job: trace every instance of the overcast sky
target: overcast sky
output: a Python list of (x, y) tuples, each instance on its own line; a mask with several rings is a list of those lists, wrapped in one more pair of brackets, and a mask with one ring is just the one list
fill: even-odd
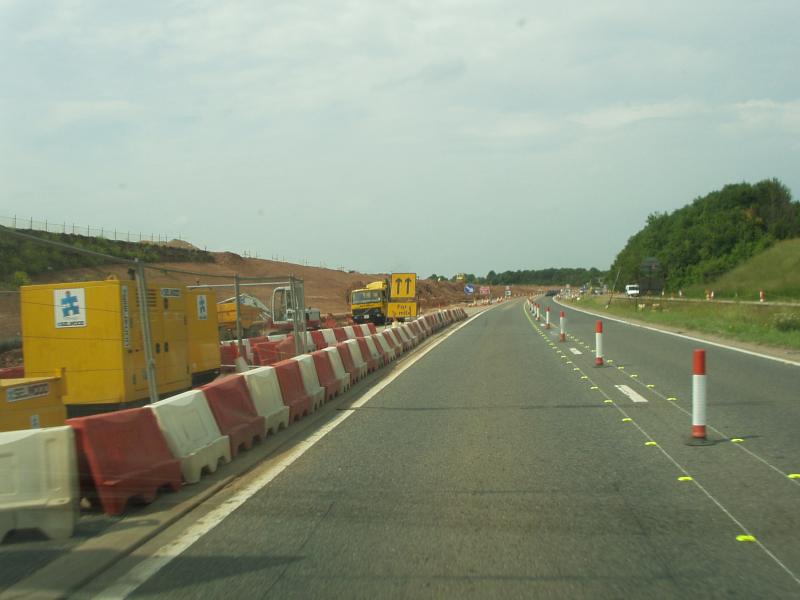
[(800, 1), (568, 2), (431, 0), (353, 1), (72, 1), (0, 0), (0, 214), (181, 236), (198, 245), (377, 272), (409, 269), (422, 275), (560, 266), (608, 267), (629, 236), (641, 228), (649, 212), (672, 210), (727, 183), (777, 177), (800, 196)]

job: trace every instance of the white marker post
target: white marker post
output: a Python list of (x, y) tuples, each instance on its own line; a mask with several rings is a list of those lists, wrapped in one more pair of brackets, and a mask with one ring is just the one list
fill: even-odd
[(565, 313), (562, 309), (560, 312), (560, 341), (565, 343), (566, 339), (566, 335), (565, 331), (566, 325), (566, 318)]
[(695, 440), (706, 440), (706, 367), (705, 350), (699, 349), (695, 349), (693, 357), (692, 405), (692, 438)]
[(761, 302), (761, 303), (765, 302), (765, 292), (762, 290), (760, 290), (759, 293), (759, 302)]
[(603, 324), (602, 320), (596, 320), (596, 332), (595, 351), (596, 355), (595, 362), (595, 367), (601, 367), (604, 365), (602, 340), (603, 334)]
[(551, 325), (550, 324), (550, 306), (546, 307), (546, 320), (545, 327), (546, 329), (550, 329)]

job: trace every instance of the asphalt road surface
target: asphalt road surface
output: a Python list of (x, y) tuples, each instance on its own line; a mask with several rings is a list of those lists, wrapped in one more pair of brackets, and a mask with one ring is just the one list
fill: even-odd
[[(163, 561), (141, 554), (130, 568), (158, 564), (126, 591), (133, 598), (384, 598), (388, 597), (607, 598), (800, 598), (800, 480), (789, 476), (800, 471), (800, 368), (717, 348), (708, 347), (710, 446), (687, 446), (690, 430), (691, 351), (697, 343), (611, 322), (605, 324), (606, 367), (594, 368), (594, 318), (568, 309), (569, 341), (558, 343), (557, 328), (547, 331), (527, 315), (522, 301), (510, 301), (477, 316), (425, 354), (294, 459), (287, 459), (281, 472), (186, 549), (162, 551)], [(552, 305), (555, 324), (560, 307)]]

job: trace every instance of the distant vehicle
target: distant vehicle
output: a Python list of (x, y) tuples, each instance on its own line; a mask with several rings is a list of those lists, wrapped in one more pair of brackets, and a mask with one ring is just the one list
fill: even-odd
[(545, 294), (545, 296), (550, 297), (558, 295), (559, 291), (560, 290), (548, 290)]
[(627, 284), (625, 287), (626, 296), (631, 297), (638, 297), (640, 294), (640, 289), (638, 284)]
[(354, 290), (351, 294), (351, 311), (352, 317), (355, 323), (366, 323), (371, 322), (377, 325), (383, 325), (387, 320), (389, 297), (389, 284), (388, 280), (383, 280), (370, 283), (364, 288)]

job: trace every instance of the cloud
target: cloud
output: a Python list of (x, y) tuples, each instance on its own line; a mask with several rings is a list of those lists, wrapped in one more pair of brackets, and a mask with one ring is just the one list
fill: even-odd
[(800, 100), (794, 100), (781, 102), (770, 99), (757, 99), (733, 104), (729, 109), (733, 114), (736, 121), (731, 125), (746, 129), (778, 129), (790, 132), (800, 132)]
[(110, 100), (86, 100), (82, 101), (61, 101), (50, 103), (45, 120), (46, 127), (53, 129), (58, 129), (78, 122), (95, 121), (93, 122), (124, 121), (133, 119), (138, 111), (137, 107), (131, 102)]
[(628, 126), (642, 121), (655, 120), (673, 119), (697, 116), (705, 113), (709, 110), (702, 103), (685, 100), (677, 100), (667, 102), (648, 104), (632, 104), (607, 106), (585, 112), (570, 115), (568, 119), (589, 129), (610, 130)]

